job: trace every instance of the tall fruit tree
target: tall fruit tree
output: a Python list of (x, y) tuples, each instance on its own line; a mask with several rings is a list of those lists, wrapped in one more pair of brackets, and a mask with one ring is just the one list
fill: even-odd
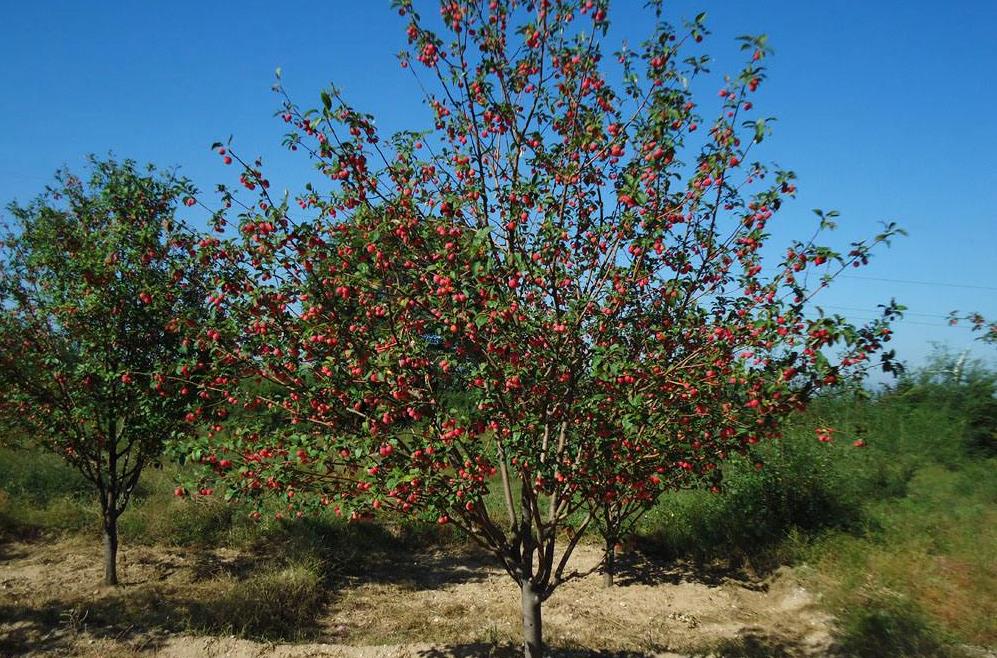
[(196, 319), (205, 303), (206, 291), (190, 261), (191, 235), (173, 215), (180, 199), (193, 203), (193, 189), (186, 181), (136, 166), (134, 162), (91, 159), (89, 177), (84, 180), (64, 171), (56, 174), (55, 184), (29, 205), (9, 205), (9, 223), (0, 250), (0, 411), (34, 441), (64, 458), (92, 484), (100, 500), (104, 546), (104, 583), (117, 585), (118, 518), (125, 509), (144, 468), (157, 458), (164, 442), (184, 431), (185, 396), (194, 392), (168, 379), (185, 348), (178, 322)]
[(607, 1), (444, 1), (426, 18), (404, 0), (395, 3), (412, 48), (400, 60), (421, 79), (433, 129), (381, 138), (371, 117), (353, 108), (336, 89), (322, 92), (320, 108), (305, 111), (285, 96), (286, 145), (311, 157), (322, 178), (293, 198), (273, 198), (263, 165), (217, 144), (221, 157), (241, 167), (241, 183), (260, 196), (251, 203), (225, 189), (217, 229), (236, 224), (237, 234), (203, 240), (200, 256), (225, 266), (228, 276), (217, 281), (215, 317), (197, 335), (197, 346), (212, 351), (211, 377), (191, 415), (211, 419), (212, 429), (192, 444), (192, 456), (209, 465), (208, 478), (227, 483), (228, 495), (256, 500), (276, 496), (293, 515), (328, 506), (354, 519), (389, 510), (456, 525), (490, 551), (521, 590), (525, 654), (542, 656), (541, 605), (564, 582), (581, 576), (568, 561), (585, 529), (605, 515), (605, 533), (616, 534), (663, 491), (692, 479), (710, 480), (726, 457), (778, 432), (779, 421), (803, 405), (813, 391), (866, 367), (886, 337), (895, 306), (884, 307), (884, 319), (859, 328), (812, 308), (812, 294), (843, 268), (864, 263), (873, 244), (890, 239), (895, 227), (839, 253), (807, 238), (774, 252), (767, 228), (795, 188), (791, 171), (770, 171), (748, 158), (768, 130), (749, 99), (764, 79), (765, 38), (744, 37), (746, 68), (722, 82), (715, 121), (702, 120), (688, 83), (707, 66), (696, 45), (706, 32), (701, 16), (680, 30), (666, 23), (653, 2), (644, 46), (605, 58), (600, 44), (610, 23)]

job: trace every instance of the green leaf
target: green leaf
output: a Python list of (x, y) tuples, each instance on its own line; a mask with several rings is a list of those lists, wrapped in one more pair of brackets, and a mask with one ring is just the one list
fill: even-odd
[(484, 227), (476, 230), (472, 239), (472, 244), (477, 247), (484, 243), (484, 242), (488, 237), (491, 231), (491, 227)]

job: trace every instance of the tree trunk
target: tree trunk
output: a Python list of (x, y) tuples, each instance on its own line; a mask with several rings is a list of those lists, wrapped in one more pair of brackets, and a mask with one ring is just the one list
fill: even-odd
[(607, 537), (605, 547), (605, 558), (603, 570), (603, 585), (608, 588), (614, 586), (615, 566), (615, 550), (616, 542), (615, 538)]
[(524, 658), (542, 658), (544, 651), (542, 635), (541, 600), (532, 583), (527, 580), (522, 583), (522, 601), (524, 644)]
[(104, 550), (104, 585), (114, 586), (118, 584), (117, 565), (118, 536), (117, 531), (117, 520), (113, 512), (105, 513), (103, 538)]

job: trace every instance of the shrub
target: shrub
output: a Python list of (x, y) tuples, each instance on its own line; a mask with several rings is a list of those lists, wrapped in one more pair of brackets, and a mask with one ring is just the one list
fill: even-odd
[(952, 421), (961, 425), (961, 441), (964, 454), (980, 457), (997, 456), (997, 373), (987, 368), (983, 361), (967, 359), (966, 353), (956, 356), (944, 350), (938, 350), (931, 358), (926, 366), (907, 375), (889, 392), (889, 396), (923, 409), (934, 407), (942, 409), (949, 415)]
[(810, 432), (809, 436), (793, 433), (778, 443), (769, 445), (756, 453), (764, 466), (758, 470), (755, 460), (743, 458), (732, 460), (725, 469), (722, 493), (682, 492), (667, 497), (645, 518), (642, 528), (644, 542), (652, 550), (670, 557), (688, 557), (698, 561), (725, 560), (738, 565), (748, 560), (755, 569), (775, 567), (785, 556), (776, 548), (791, 535), (806, 536), (828, 528), (854, 529), (862, 526), (862, 505), (856, 485), (832, 466), (833, 448), (817, 443)]
[(896, 595), (884, 593), (869, 598), (861, 605), (850, 608), (840, 621), (840, 644), (845, 655), (857, 658), (927, 658), (936, 657), (941, 658), (954, 655), (942, 632), (928, 620), (922, 612), (910, 601)]

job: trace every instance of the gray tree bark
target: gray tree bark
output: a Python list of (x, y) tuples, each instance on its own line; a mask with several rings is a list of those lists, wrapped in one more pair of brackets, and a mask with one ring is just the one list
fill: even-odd
[(524, 658), (541, 658), (544, 654), (544, 648), (542, 635), (541, 599), (530, 581), (526, 580), (522, 585), (522, 605), (524, 640)]

